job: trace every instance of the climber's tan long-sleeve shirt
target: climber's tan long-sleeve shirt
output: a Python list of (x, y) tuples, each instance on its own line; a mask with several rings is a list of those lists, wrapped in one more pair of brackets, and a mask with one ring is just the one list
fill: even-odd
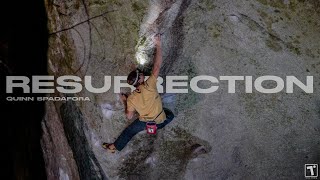
[[(158, 124), (163, 122), (166, 118), (165, 112), (163, 111), (162, 110), (162, 101), (156, 86), (157, 80), (153, 74), (152, 74), (143, 84), (139, 86), (140, 91), (138, 90), (133, 91), (133, 93), (128, 97), (127, 102), (127, 109), (128, 111), (132, 111), (136, 110), (139, 114), (139, 119), (142, 121), (149, 121), (154, 120)], [(162, 112), (160, 115), (158, 114)], [(156, 120), (155, 118), (158, 116)]]

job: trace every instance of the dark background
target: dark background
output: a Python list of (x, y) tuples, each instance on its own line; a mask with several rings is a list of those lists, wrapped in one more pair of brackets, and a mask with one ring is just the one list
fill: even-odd
[(48, 45), (47, 36), (48, 32), (47, 27), (47, 19), (43, 0), (33, 0), (31, 1), (12, 1), (9, 3), (1, 0), (0, 11), (0, 21), (1, 25), (0, 32), (0, 58), (1, 92), (1, 117), (2, 123), (1, 127), (2, 147), (2, 156), (4, 167), (0, 179), (24, 179), (29, 180), (42, 179), (46, 179), (43, 157), (40, 145), (41, 131), (41, 123), (44, 113), (44, 102), (10, 102), (6, 101), (6, 96), (37, 96), (37, 94), (22, 94), (22, 92), (16, 91), (12, 94), (5, 94), (5, 76), (10, 75), (21, 75), (30, 77), (33, 75), (43, 75), (47, 74), (47, 61), (46, 54)]

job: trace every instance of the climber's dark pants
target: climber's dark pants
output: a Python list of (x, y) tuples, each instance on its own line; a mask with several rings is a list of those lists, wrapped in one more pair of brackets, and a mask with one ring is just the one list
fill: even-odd
[[(127, 127), (121, 134), (114, 143), (115, 146), (118, 151), (121, 151), (132, 138), (134, 136), (141, 131), (145, 130), (146, 128), (146, 122), (141, 121), (138, 119), (137, 119)], [(174, 116), (174, 114), (168, 109), (164, 108), (164, 111), (166, 115), (166, 119), (163, 123), (157, 124), (157, 129), (160, 129), (164, 127), (173, 120)]]

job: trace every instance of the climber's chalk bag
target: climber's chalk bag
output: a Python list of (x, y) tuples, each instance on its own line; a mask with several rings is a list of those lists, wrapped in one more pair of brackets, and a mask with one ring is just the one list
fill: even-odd
[(156, 134), (157, 126), (156, 127), (156, 122), (154, 121), (150, 121), (146, 123), (146, 127), (148, 135), (149, 134)]
[[(156, 134), (157, 126), (155, 121), (154, 120), (152, 121), (148, 121), (146, 124), (146, 129), (148, 134)], [(157, 119), (163, 111), (164, 110), (162, 110), (155, 119)]]

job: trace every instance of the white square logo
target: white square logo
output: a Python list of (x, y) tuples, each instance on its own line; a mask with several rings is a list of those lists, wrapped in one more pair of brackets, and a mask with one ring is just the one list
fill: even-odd
[(318, 176), (318, 164), (305, 164), (305, 178), (311, 178), (316, 179)]

